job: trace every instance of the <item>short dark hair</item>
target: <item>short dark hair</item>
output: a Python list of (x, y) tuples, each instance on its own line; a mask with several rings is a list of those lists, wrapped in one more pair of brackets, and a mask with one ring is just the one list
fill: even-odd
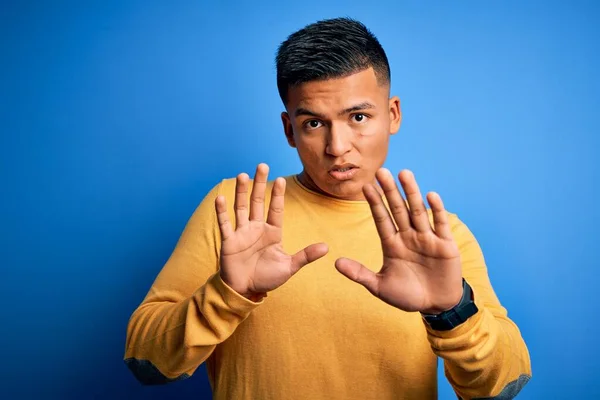
[(350, 18), (335, 18), (320, 21), (310, 24), (292, 34), (279, 46), (276, 57), (277, 83), (279, 94), (284, 104), (286, 104), (288, 88), (310, 81), (344, 77), (372, 67), (374, 70), (379, 84), (388, 84), (392, 81), (388, 60), (384, 50), (375, 35), (362, 23)]

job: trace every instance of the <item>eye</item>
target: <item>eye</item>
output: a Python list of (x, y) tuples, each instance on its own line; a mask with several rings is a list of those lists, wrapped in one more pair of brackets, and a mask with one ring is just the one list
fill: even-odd
[(322, 124), (320, 121), (316, 120), (312, 119), (314, 120), (309, 120), (304, 123), (305, 128), (312, 130), (312, 129), (316, 129), (322, 126)]
[(368, 117), (367, 115), (363, 114), (353, 114), (352, 117), (353, 121), (359, 123), (363, 123), (367, 121)]

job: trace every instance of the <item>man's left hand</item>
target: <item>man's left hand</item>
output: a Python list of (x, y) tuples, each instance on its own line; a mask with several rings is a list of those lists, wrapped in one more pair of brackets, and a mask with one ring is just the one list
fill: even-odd
[(434, 192), (428, 193), (427, 199), (432, 211), (434, 226), (431, 226), (426, 208), (417, 183), (411, 171), (405, 170), (399, 173), (398, 177), (407, 198), (408, 206), (402, 197), (391, 173), (383, 168), (378, 170), (376, 176), (389, 205), (389, 211), (377, 189), (373, 184), (364, 185), (363, 192), (371, 208), (372, 213), (382, 245), (383, 255), (383, 266), (377, 274), (356, 261), (340, 257), (335, 264), (337, 270), (350, 279), (361, 284), (373, 294), (385, 302), (404, 311), (417, 311), (427, 314), (436, 314), (452, 308), (459, 303), (462, 296), (462, 277), (460, 252), (451, 232), (447, 214), (440, 196)]

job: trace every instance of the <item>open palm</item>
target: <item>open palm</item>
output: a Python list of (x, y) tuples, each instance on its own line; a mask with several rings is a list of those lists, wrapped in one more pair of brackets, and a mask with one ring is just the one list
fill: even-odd
[(257, 168), (250, 200), (250, 207), (248, 207), (249, 176), (243, 173), (237, 176), (235, 202), (236, 229), (234, 229), (229, 219), (225, 198), (221, 195), (216, 199), (215, 204), (222, 240), (220, 259), (220, 274), (225, 283), (240, 294), (250, 299), (260, 298), (270, 291), (282, 285), (304, 266), (324, 256), (328, 250), (324, 243), (312, 244), (292, 255), (287, 254), (282, 247), (282, 232), (284, 205), (285, 179), (277, 178), (274, 183), (266, 221), (264, 221), (264, 207), (268, 173), (268, 165), (260, 164)]
[(364, 185), (364, 194), (371, 207), (372, 214), (381, 240), (383, 255), (383, 265), (377, 274), (356, 261), (344, 258), (336, 259), (336, 267), (342, 274), (366, 287), (370, 292), (385, 302), (405, 311), (419, 311), (425, 313), (438, 313), (451, 308), (458, 303), (462, 295), (462, 277), (460, 253), (451, 233), (446, 212), (441, 199), (438, 194), (431, 192), (427, 197), (433, 213), (434, 228), (431, 226), (427, 212), (417, 184), (412, 173), (408, 171), (400, 172), (399, 177), (407, 197), (408, 206), (402, 197), (391, 173), (381, 168), (376, 175), (389, 205), (389, 211), (376, 188), (372, 185)]

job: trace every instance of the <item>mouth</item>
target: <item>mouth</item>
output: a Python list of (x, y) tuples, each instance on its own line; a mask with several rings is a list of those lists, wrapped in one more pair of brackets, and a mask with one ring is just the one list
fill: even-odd
[(329, 175), (333, 178), (340, 181), (349, 180), (353, 178), (359, 169), (356, 165), (348, 163), (336, 165), (329, 170)]

